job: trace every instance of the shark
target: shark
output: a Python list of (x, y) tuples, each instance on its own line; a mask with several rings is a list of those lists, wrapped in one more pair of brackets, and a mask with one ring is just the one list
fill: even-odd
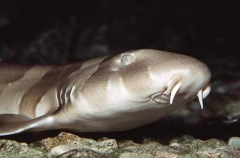
[(112, 55), (88, 60), (84, 62), (74, 63), (62, 65), (35, 65), (29, 66), (0, 64), (0, 136), (10, 135), (25, 132), (30, 132), (59, 129), (66, 129), (81, 132), (94, 132), (123, 131), (145, 125), (155, 121), (159, 119), (196, 98), (198, 98), (201, 108), (203, 108), (203, 99), (207, 97), (211, 90), (210, 81), (211, 73), (206, 64), (192, 57), (181, 54), (151, 49), (142, 49), (138, 50), (129, 50), (116, 55)]

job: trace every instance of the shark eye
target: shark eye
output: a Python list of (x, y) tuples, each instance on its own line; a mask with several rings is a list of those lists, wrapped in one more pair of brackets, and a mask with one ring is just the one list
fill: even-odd
[(121, 60), (121, 64), (124, 65), (128, 65), (134, 62), (134, 57), (131, 55), (124, 55)]

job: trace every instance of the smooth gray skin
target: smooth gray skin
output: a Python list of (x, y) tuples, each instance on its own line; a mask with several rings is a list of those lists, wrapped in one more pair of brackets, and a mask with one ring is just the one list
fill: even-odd
[(210, 93), (210, 72), (208, 68), (205, 64), (194, 58), (184, 55), (156, 50), (146, 49), (139, 50), (127, 51), (117, 55), (94, 59), (85, 62), (59, 66), (35, 66), (31, 67), (11, 66), (4, 65), (0, 66), (0, 136), (7, 135), (28, 131), (40, 131), (54, 129), (70, 129), (76, 131), (90, 132), (95, 131), (120, 131), (130, 129), (144, 125), (157, 120), (174, 110), (192, 100), (198, 95), (201, 106), (202, 100)]

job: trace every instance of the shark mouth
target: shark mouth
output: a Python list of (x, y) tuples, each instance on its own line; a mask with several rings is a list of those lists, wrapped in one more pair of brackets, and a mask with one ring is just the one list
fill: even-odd
[[(155, 101), (159, 103), (163, 103), (166, 104), (168, 103), (172, 105), (175, 97), (181, 86), (179, 83), (177, 85), (176, 83), (168, 94), (168, 92), (160, 93), (161, 92), (152, 95), (151, 98)], [(211, 88), (210, 84), (208, 85), (204, 88), (200, 90), (196, 93), (196, 95), (198, 98), (201, 108), (202, 109), (204, 108), (203, 99), (207, 97), (211, 90)], [(194, 98), (193, 96), (192, 98)]]
[[(203, 89), (199, 90), (196, 95), (197, 95), (201, 108), (202, 110), (204, 106), (203, 103), (203, 99), (207, 97), (211, 90), (211, 88), (210, 84), (208, 85)], [(180, 88), (180, 84), (178, 84), (174, 86), (171, 92), (170, 97), (170, 104), (173, 104), (173, 101), (176, 94)]]

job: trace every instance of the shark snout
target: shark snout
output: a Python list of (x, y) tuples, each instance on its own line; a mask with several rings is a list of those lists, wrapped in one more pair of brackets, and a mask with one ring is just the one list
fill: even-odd
[[(209, 94), (211, 90), (210, 81), (210, 76), (211, 76), (210, 72), (208, 68), (205, 64), (199, 62), (192, 66), (191, 64), (189, 67), (183, 67), (183, 66), (178, 69), (175, 68), (167, 72), (171, 72), (169, 76), (165, 76), (165, 80), (166, 81), (161, 84), (158, 92), (151, 95), (151, 99), (158, 103), (169, 104), (167, 105), (177, 104), (181, 104), (180, 102), (184, 102), (185, 103), (197, 97), (199, 101), (202, 110), (204, 106), (203, 103), (203, 99), (207, 97)], [(158, 80), (164, 77), (160, 75), (158, 76), (161, 76)], [(165, 89), (162, 87), (166, 87)]]

